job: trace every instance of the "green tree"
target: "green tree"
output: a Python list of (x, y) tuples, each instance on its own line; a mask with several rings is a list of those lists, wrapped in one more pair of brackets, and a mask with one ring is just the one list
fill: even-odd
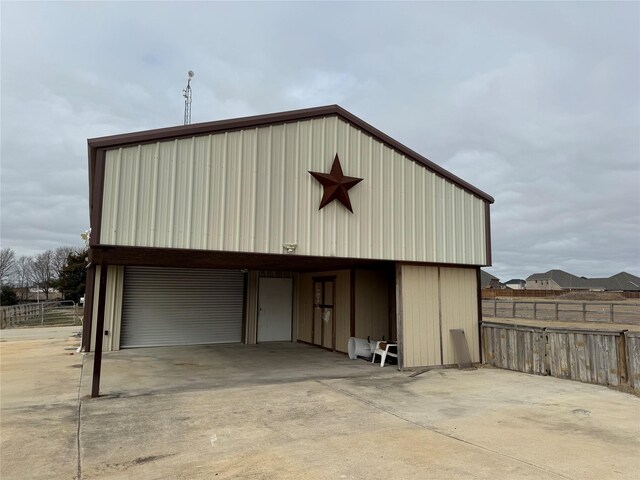
[(2, 285), (0, 296), (0, 305), (5, 306), (14, 305), (18, 303), (18, 299), (16, 294), (12, 287), (8, 285)]
[(59, 279), (56, 283), (59, 290), (67, 300), (71, 300), (78, 302), (85, 292), (86, 268), (87, 264), (86, 259), (88, 253), (87, 250), (68, 253), (66, 264), (61, 270)]

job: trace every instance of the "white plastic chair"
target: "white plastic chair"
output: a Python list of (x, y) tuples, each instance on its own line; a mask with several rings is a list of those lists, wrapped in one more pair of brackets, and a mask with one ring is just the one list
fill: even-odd
[[(393, 343), (377, 341), (375, 349), (372, 358), (372, 363), (375, 363), (375, 359), (376, 355), (381, 355), (381, 367), (384, 367), (385, 362), (387, 356), (389, 356), (397, 358), (397, 344)], [(390, 348), (396, 349), (396, 353), (391, 352)], [(386, 344), (384, 349), (380, 347), (382, 343)]]

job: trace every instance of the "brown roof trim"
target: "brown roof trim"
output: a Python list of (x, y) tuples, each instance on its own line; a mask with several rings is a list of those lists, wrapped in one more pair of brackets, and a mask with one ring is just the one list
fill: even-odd
[(106, 150), (97, 150), (89, 167), (90, 174), (93, 176), (93, 180), (90, 184), (90, 223), (91, 231), (89, 239), (90, 246), (97, 246), (100, 242), (102, 213), (103, 205)]
[(486, 255), (485, 260), (486, 266), (491, 266), (492, 264), (491, 236), (491, 231), (490, 208), (490, 204), (485, 202), (485, 239)]
[(203, 135), (220, 132), (236, 130), (290, 122), (338, 114), (338, 109), (343, 110), (335, 104), (329, 106), (319, 107), (283, 112), (208, 122), (143, 131), (89, 139), (88, 143), (91, 148), (101, 148), (118, 147), (126, 145), (152, 142), (176, 138)]
[(409, 148), (347, 111), (337, 105), (334, 106), (339, 110), (338, 115), (367, 133), (381, 141), (400, 153), (415, 161), (430, 170), (473, 194), (490, 203), (494, 203), (493, 197), (441, 167), (413, 150)]
[(383, 268), (394, 263), (388, 260), (380, 260), (334, 257), (317, 257), (298, 255), (202, 250), (150, 247), (141, 247), (106, 245), (99, 245), (89, 249), (89, 261), (96, 265), (105, 263), (113, 265), (161, 267), (190, 268), (210, 269), (210, 268), (284, 271), (304, 271), (313, 272), (343, 270), (353, 267), (368, 268), (378, 267)]
[(262, 115), (173, 127), (89, 139), (90, 158), (96, 150), (184, 137), (188, 137), (241, 129), (291, 122), (335, 115), (341, 118), (419, 164), (457, 185), (476, 196), (490, 203), (494, 203), (493, 197), (441, 167), (362, 120), (338, 105), (330, 105), (319, 107)]
[[(351, 268), (384, 268), (394, 264), (394, 260), (370, 259), (347, 257), (332, 257), (223, 251), (186, 249), (157, 247), (142, 247), (111, 245), (96, 245), (89, 249), (89, 261), (94, 264), (171, 267), (190, 268), (253, 269), (257, 270), (322, 272), (320, 271), (347, 270)], [(479, 265), (400, 261), (399, 264), (410, 265), (477, 269)]]

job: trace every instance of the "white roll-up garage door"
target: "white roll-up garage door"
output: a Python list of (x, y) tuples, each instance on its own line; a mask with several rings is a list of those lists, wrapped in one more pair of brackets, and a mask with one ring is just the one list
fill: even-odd
[(121, 348), (149, 346), (184, 345), (241, 342), (244, 292), (244, 274), (238, 270), (218, 270), (139, 267), (125, 267), (121, 336), (120, 343)]

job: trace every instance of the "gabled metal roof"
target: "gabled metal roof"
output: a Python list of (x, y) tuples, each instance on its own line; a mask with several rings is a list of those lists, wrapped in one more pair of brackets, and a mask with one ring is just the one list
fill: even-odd
[(90, 154), (90, 176), (92, 171), (91, 160), (97, 149), (110, 149), (135, 144), (151, 143), (163, 140), (196, 136), (299, 121), (330, 116), (337, 116), (415, 162), (489, 203), (494, 203), (493, 197), (441, 167), (430, 160), (392, 138), (349, 112), (338, 105), (328, 105), (319, 107), (232, 119), (143, 131), (89, 139), (88, 143)]

